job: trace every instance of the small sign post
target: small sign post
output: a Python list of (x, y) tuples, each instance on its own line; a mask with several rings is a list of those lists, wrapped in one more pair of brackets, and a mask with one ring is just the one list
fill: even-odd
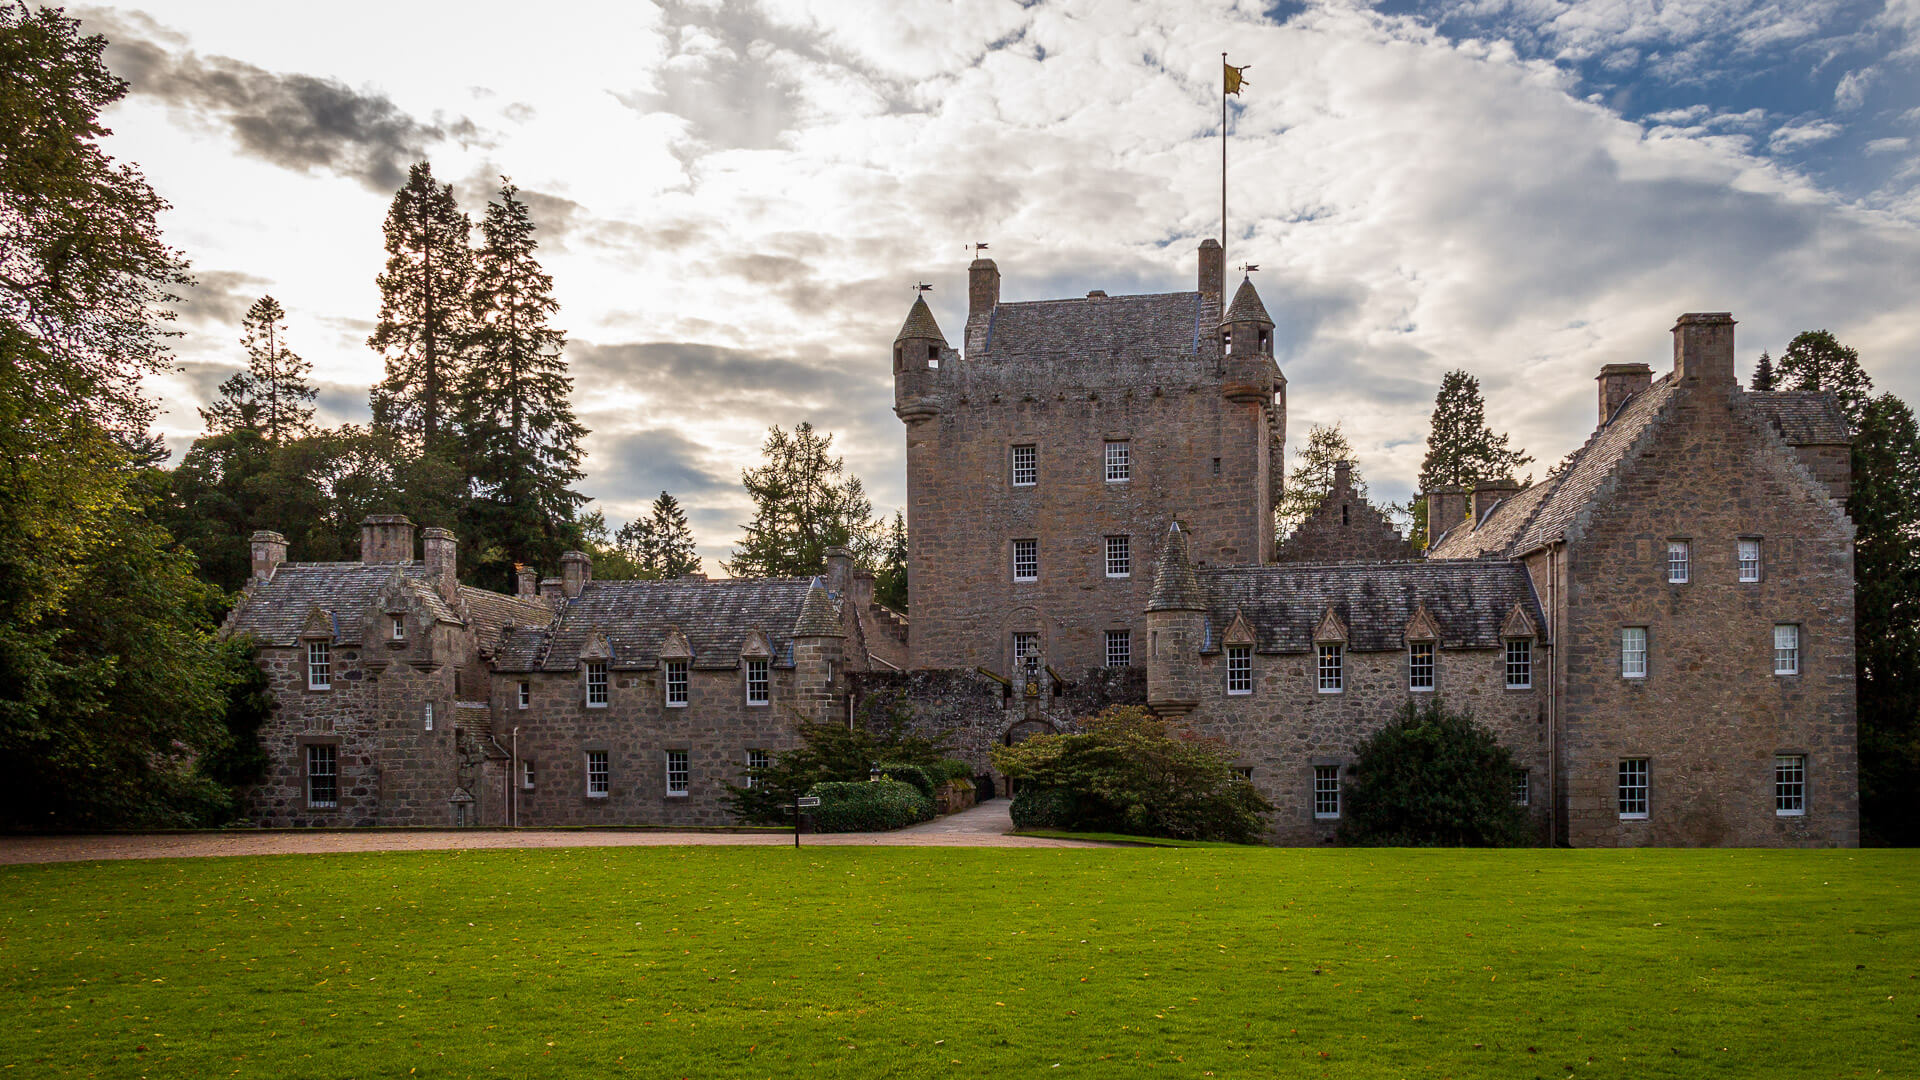
[(818, 807), (821, 803), (821, 799), (817, 797), (800, 796), (793, 807), (795, 827), (794, 837), (796, 850), (800, 847), (801, 819), (801, 810)]

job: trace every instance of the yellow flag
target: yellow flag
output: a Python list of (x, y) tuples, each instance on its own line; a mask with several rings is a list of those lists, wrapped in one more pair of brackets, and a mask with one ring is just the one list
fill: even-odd
[(1224, 70), (1224, 93), (1238, 95), (1244, 83), (1242, 72), (1251, 65), (1245, 65), (1238, 67), (1223, 64)]

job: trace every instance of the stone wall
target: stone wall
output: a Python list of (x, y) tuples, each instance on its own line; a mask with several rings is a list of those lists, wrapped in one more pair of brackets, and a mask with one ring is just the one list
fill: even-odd
[(1029, 721), (1026, 700), (1017, 684), (1013, 689), (974, 670), (948, 669), (858, 673), (851, 684), (856, 716), (863, 719), (901, 699), (913, 711), (916, 730), (925, 736), (945, 738), (954, 757), (972, 764), (977, 775), (993, 774), (989, 754), (993, 747), (1007, 744), (1009, 737), (1034, 730), (1076, 731), (1076, 721), (1116, 704), (1145, 705), (1145, 674), (1141, 667), (1119, 669), (1092, 669), (1078, 682), (1060, 684), (1056, 695), (1051, 679), (1044, 676), (1038, 726)]
[(1337, 562), (1411, 559), (1417, 553), (1382, 512), (1354, 491), (1351, 481), (1351, 466), (1344, 462), (1336, 469), (1334, 486), (1315, 510), (1277, 549), (1274, 562)]

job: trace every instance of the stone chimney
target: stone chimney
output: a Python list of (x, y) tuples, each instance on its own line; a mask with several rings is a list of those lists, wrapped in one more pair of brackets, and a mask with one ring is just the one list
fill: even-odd
[(271, 578), (276, 567), (286, 560), (288, 541), (281, 533), (265, 530), (255, 531), (250, 538), (251, 552), (251, 576), (253, 580), (266, 580)]
[(1344, 460), (1334, 462), (1334, 478), (1332, 492), (1337, 494), (1351, 492), (1352, 462)]
[(852, 555), (847, 548), (837, 546), (827, 549), (825, 554), (826, 571), (823, 583), (826, 589), (835, 596), (846, 596), (853, 579), (854, 567)]
[(405, 515), (391, 514), (368, 515), (363, 521), (362, 528), (361, 563), (370, 565), (412, 562), (414, 546), (414, 525)]
[(1481, 481), (1474, 486), (1472, 497), (1472, 517), (1476, 526), (1483, 520), (1486, 514), (1500, 501), (1511, 496), (1521, 489), (1519, 484), (1511, 479)]
[(1223, 299), (1224, 279), (1224, 250), (1216, 239), (1208, 237), (1199, 246), (1198, 290), (1204, 298), (1218, 303)]
[(969, 265), (969, 323), (988, 314), (1000, 300), (1000, 276), (995, 262), (987, 258), (977, 258)]
[(451, 603), (457, 595), (457, 541), (454, 534), (446, 528), (429, 527), (423, 531), (423, 553), (428, 579), (443, 598)]
[(571, 598), (579, 596), (585, 584), (592, 580), (592, 564), (589, 556), (579, 551), (567, 551), (560, 557), (562, 589), (565, 596)]
[(1681, 382), (1704, 387), (1729, 388), (1735, 385), (1734, 350), (1734, 321), (1729, 312), (1691, 313), (1681, 315), (1673, 329), (1674, 341), (1674, 375)]
[(1455, 485), (1440, 485), (1424, 493), (1427, 511), (1427, 521), (1426, 528), (1429, 547), (1449, 530), (1461, 524), (1466, 517), (1467, 497), (1465, 489)]
[(1650, 367), (1643, 363), (1617, 363), (1604, 365), (1597, 377), (1598, 393), (1599, 425), (1605, 426), (1627, 399), (1650, 386), (1652, 377)]
[(516, 595), (521, 598), (533, 598), (537, 596), (539, 591), (539, 578), (536, 568), (523, 564), (516, 564)]
[(557, 578), (546, 578), (541, 580), (539, 591), (541, 597), (550, 600), (564, 598), (563, 579)]

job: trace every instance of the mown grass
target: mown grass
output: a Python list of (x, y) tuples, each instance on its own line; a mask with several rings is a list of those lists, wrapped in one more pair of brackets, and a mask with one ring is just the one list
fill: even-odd
[(0, 1076), (309, 1077), (844, 1076), (1807, 1077), (1920, 1075), (1920, 858), (1909, 852), (1441, 852), (1154, 848), (1045, 850), (789, 848), (608, 848), (293, 856), (14, 867), (0, 872)]

